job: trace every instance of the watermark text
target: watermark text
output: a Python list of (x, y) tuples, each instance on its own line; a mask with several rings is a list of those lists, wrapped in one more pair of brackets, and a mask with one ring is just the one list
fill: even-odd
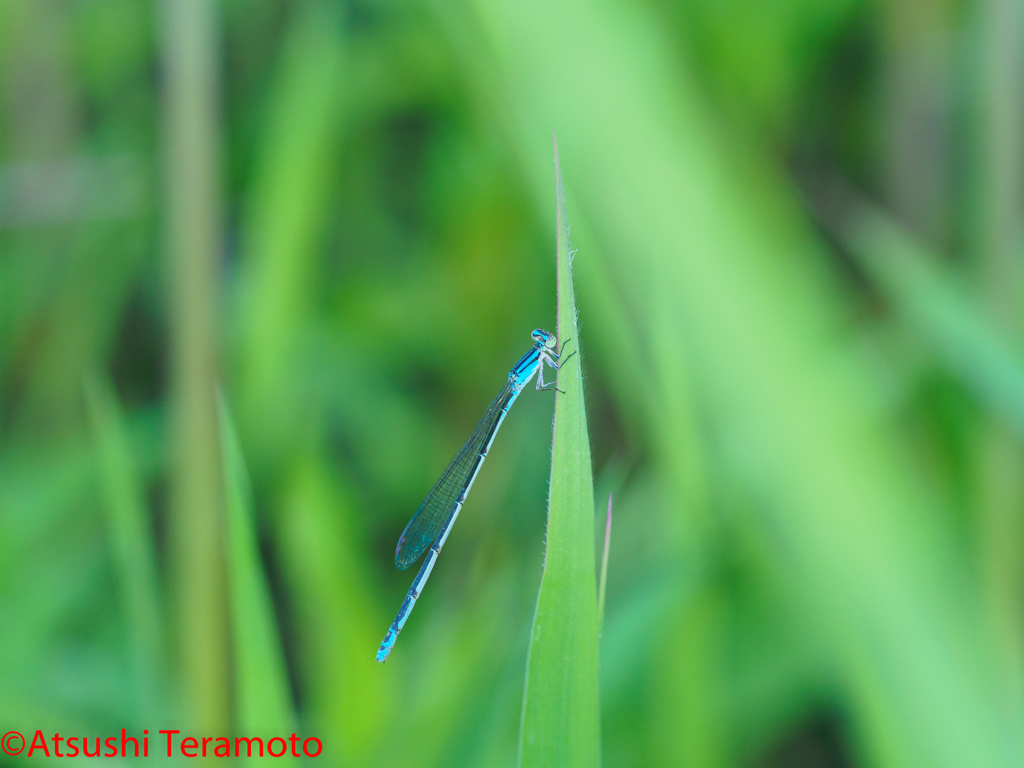
[(149, 730), (144, 730), (140, 736), (129, 736), (126, 729), (122, 729), (120, 736), (63, 736), (57, 731), (48, 737), (42, 730), (36, 730), (29, 740), (20, 731), (9, 731), (0, 738), (0, 751), (11, 756), (20, 755), (54, 757), (145, 757), (151, 756), (182, 757), (301, 757), (318, 757), (322, 751), (322, 743), (318, 737), (303, 738), (294, 733), (286, 737), (204, 737), (182, 736), (180, 730), (158, 730), (153, 736), (152, 751)]

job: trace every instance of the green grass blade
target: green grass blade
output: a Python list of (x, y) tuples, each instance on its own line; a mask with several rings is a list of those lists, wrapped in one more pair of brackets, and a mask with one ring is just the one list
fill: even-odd
[(603, 626), (606, 592), (608, 563), (610, 551), (610, 540), (612, 525), (612, 494), (609, 494), (607, 514), (604, 536), (604, 542), (598, 593), (598, 619), (599, 635), (603, 630)]
[(160, 606), (162, 602), (159, 590), (154, 540), (141, 480), (132, 458), (133, 452), (116, 399), (109, 382), (93, 375), (86, 378), (84, 385), (87, 407), (94, 437), (104, 511), (111, 538), (119, 577), (123, 608), (129, 634), (136, 687), (136, 699), (141, 723), (162, 713), (165, 656)]
[[(597, 766), (600, 762), (598, 683), (597, 604), (594, 560), (593, 481), (579, 351), (559, 372), (558, 385), (565, 392), (556, 394), (554, 429), (545, 562), (529, 649), (520, 738), (520, 765), (530, 768), (542, 766)], [(557, 229), (558, 339), (571, 339), (571, 350), (578, 350), (580, 341), (572, 282), (563, 190), (556, 145), (555, 154)]]
[(295, 724), (285, 664), (268, 586), (259, 556), (251, 491), (238, 438), (225, 402), (222, 397), (219, 404), (226, 496), (228, 532), (226, 553), (233, 634), (236, 716), (239, 733), (249, 736), (291, 734)]

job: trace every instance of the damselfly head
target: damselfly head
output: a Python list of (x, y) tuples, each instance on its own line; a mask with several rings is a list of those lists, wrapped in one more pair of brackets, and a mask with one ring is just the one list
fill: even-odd
[(552, 348), (555, 346), (556, 340), (555, 336), (542, 329), (537, 328), (532, 333), (532, 337), (534, 341), (542, 344), (548, 348)]

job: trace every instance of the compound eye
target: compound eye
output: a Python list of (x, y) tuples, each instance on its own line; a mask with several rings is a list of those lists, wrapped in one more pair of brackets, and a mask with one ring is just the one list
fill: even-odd
[(536, 341), (543, 341), (549, 335), (542, 329), (537, 328), (532, 333), (532, 338)]

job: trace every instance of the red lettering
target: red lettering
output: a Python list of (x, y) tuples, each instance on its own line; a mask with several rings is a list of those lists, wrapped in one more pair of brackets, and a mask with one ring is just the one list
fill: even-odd
[(107, 737), (104, 742), (105, 747), (110, 751), (104, 753), (104, 756), (113, 757), (118, 755), (117, 737)]
[(252, 756), (251, 748), (253, 740), (254, 741), (259, 743), (259, 756), (262, 757), (264, 753), (263, 749), (264, 745), (262, 739), (258, 737), (248, 738), (240, 737), (235, 739), (235, 757), (239, 757), (239, 742), (243, 741), (246, 742), (247, 748), (247, 756)]
[(144, 756), (149, 757), (148, 746), (148, 730), (144, 730), (145, 736), (143, 742)]
[[(231, 749), (229, 739), (221, 737), (217, 739), (217, 744), (214, 751), (214, 755), (218, 757), (225, 757), (230, 756)], [(223, 741), (223, 744), (219, 743)], [(223, 754), (221, 751), (223, 748)]]
[(60, 743), (62, 739), (59, 735), (59, 733), (55, 733), (53, 737), (54, 749), (55, 755), (61, 757), (65, 756), (60, 750)]
[[(199, 747), (198, 742), (194, 737), (187, 737), (181, 741), (180, 750), (183, 755), (187, 757), (197, 757), (197, 752)], [(185, 749), (190, 749), (197, 750), (190, 754)]]
[(96, 757), (100, 756), (101, 752), (101, 741), (100, 737), (96, 737), (96, 750), (95, 754), (88, 752), (88, 737), (83, 737), (83, 750), (84, 756), (89, 757)]
[(172, 757), (172, 734), (178, 734), (181, 732), (178, 730), (160, 730), (159, 733), (167, 735), (167, 757)]
[(293, 733), (289, 739), (291, 746), (291, 752), (292, 756), (298, 757), (300, 756), (296, 749), (296, 743), (298, 739), (297, 735)]
[(36, 730), (33, 741), (29, 749), (28, 756), (31, 757), (35, 749), (39, 748), (43, 750), (47, 757), (50, 757), (50, 753), (46, 743), (45, 737), (43, 735), (41, 730)]
[[(268, 742), (267, 747), (269, 754), (274, 757), (281, 757), (287, 752), (288, 746), (284, 739), (280, 737), (274, 737)], [(276, 741), (281, 741), (282, 745), (282, 750), (279, 754), (273, 752), (273, 743)]]
[[(303, 743), (303, 753), (308, 757), (315, 757), (319, 756), (322, 750), (322, 743), (317, 737), (311, 737), (306, 739)], [(316, 742), (317, 752), (310, 754), (307, 749), (307, 744), (311, 741)]]
[(122, 728), (121, 747), (121, 756), (126, 758), (126, 749), (128, 740), (134, 744), (134, 756), (139, 757), (139, 742), (133, 737), (126, 737), (126, 730)]
[(69, 737), (65, 741), (67, 748), (75, 750), (72, 752), (68, 752), (66, 756), (72, 757), (76, 757), (79, 753), (79, 749), (77, 744), (72, 743), (77, 741), (77, 737)]
[(206, 737), (202, 739), (202, 756), (207, 758), (207, 744), (214, 739), (212, 737)]

